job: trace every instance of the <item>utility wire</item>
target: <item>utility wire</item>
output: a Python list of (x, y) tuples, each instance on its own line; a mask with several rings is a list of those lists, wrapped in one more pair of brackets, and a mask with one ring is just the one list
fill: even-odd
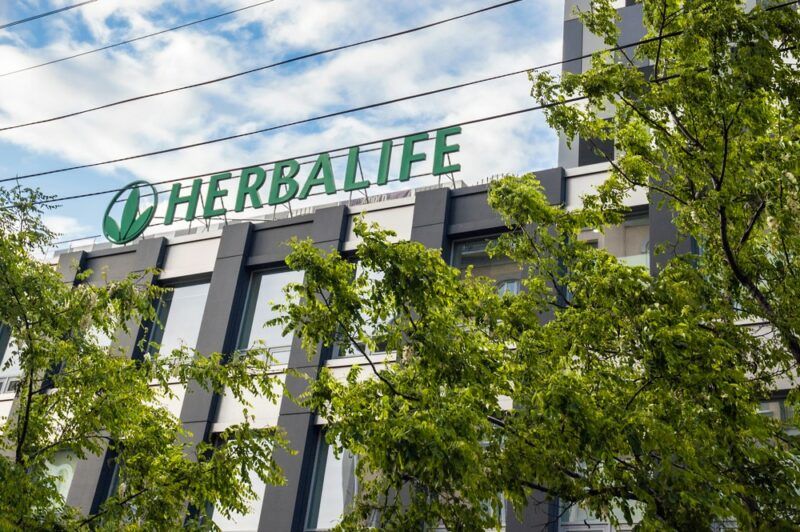
[[(150, 182), (146, 185), (140, 185), (133, 188), (141, 188), (151, 185), (156, 185), (172, 183), (224, 173), (233, 172), (249, 167), (257, 166), (266, 167), (290, 159), (307, 159), (319, 156), (324, 153), (347, 151), (351, 148), (366, 146), (382, 143), (391, 140), (397, 140), (399, 136), (385, 138), (366, 142), (360, 144), (326, 150), (293, 157), (280, 159), (244, 166), (238, 166), (233, 168), (163, 180)], [(407, 136), (430, 132), (454, 126), (466, 126), (524, 114), (535, 111), (568, 104), (587, 99), (585, 95), (565, 100), (561, 100), (547, 104), (524, 108), (517, 110), (478, 118), (458, 123), (415, 132), (403, 136)], [(58, 203), (62, 201), (72, 200), (111, 194), (124, 189), (117, 188), (63, 197), (52, 198), (38, 201), (33, 204), (45, 204)], [(378, 150), (382, 148), (374, 148), (361, 151), (366, 153)], [(331, 156), (337, 158), (348, 156), (346, 154)], [(301, 165), (308, 164), (314, 161), (301, 162)], [(392, 147), (397, 147), (402, 144), (397, 144)]]
[(249, 9), (273, 2), (275, 0), (265, 0), (260, 2), (229, 11), (221, 13), (201, 19), (188, 22), (180, 25), (137, 37), (104, 46), (57, 59), (12, 71), (0, 74), (0, 77), (4, 77), (43, 67), (84, 56), (128, 44), (174, 31), (234, 14)]
[(0, 179), (0, 182), (14, 181), (69, 171), (100, 166), (180, 151), (246, 137), (304, 124), (372, 109), (454, 90), (487, 82), (501, 79), (529, 72), (529, 68), (516, 71), (462, 83), (401, 97), (325, 114), (246, 132), (164, 149), (93, 163)]
[[(673, 37), (682, 34), (682, 30), (657, 37), (650, 38), (628, 44), (597, 51), (577, 57), (550, 63), (532, 68), (528, 72), (560, 65), (590, 57), (596, 53), (613, 52), (655, 41)], [(542, 105), (476, 119), (454, 125), (468, 125), (517, 115), (547, 108), (574, 103), (588, 99), (585, 95)], [(58, 198), (54, 198), (36, 202), (36, 204), (55, 203), (61, 201), (78, 199), (114, 193), (123, 189), (107, 190)], [(159, 181), (151, 182), (152, 185), (177, 182), (189, 179), (239, 170), (244, 167), (237, 167), (230, 169)], [(800, 0), (793, 0), (765, 8), (765, 10), (769, 11), (798, 4)], [(102, 235), (94, 235), (56, 242), (52, 245), (57, 245), (97, 238)], [(391, 138), (364, 143), (353, 147), (373, 144), (388, 140), (396, 139), (396, 136)], [(311, 157), (327, 152), (316, 152), (317, 153), (294, 157), (296, 159)], [(279, 162), (278, 160), (249, 166), (265, 166)], [(348, 148), (329, 149), (328, 152), (333, 152), (350, 149)], [(418, 132), (425, 133), (442, 128), (436, 128)], [(376, 151), (381, 148), (373, 148), (362, 152)], [(425, 176), (429, 174), (418, 174), (411, 177)], [(343, 157), (344, 154), (331, 157), (333, 158)], [(8, 178), (0, 181), (12, 180), (17, 178)], [(308, 165), (311, 161), (299, 163)], [(22, 178), (34, 176), (19, 176)], [(393, 143), (393, 148), (398, 146)], [(317, 195), (313, 193), (308, 196)], [(152, 224), (157, 226), (162, 224)]]
[[(588, 53), (575, 57), (545, 64), (524, 70), (519, 70), (509, 73), (455, 85), (369, 105), (310, 118), (302, 120), (261, 129), (254, 131), (157, 151), (82, 165), (62, 168), (0, 179), (0, 183), (28, 179), (36, 177), (94, 167), (146, 157), (172, 152), (243, 137), (332, 117), (408, 100), (476, 84), (508, 77), (522, 73), (540, 70), (592, 57), (594, 54), (618, 51), (629, 48), (673, 37), (682, 34), (682, 31), (676, 31), (630, 43)], [(561, 104), (554, 102), (544, 106), (531, 107), (510, 113), (511, 115), (545, 108)], [(793, 0), (770, 7), (767, 11), (800, 3), (800, 0)], [(560, 103), (569, 103), (586, 99), (586, 97), (577, 97)], [(209, 175), (212, 173), (205, 173), (195, 177)], [(467, 125), (476, 121), (471, 121), (460, 125)], [(510, 115), (506, 113), (497, 117)], [(477, 123), (484, 120), (478, 118)]]
[[(53, 242), (50, 246), (50, 248), (63, 244), (85, 240), (98, 238), (103, 235), (94, 235)], [(264, 219), (231, 218), (232, 222), (249, 221), (264, 222), (270, 220)], [(431, 171), (425, 173), (410, 175), (410, 179), (434, 175)], [(326, 195), (325, 191), (308, 193), (308, 197)], [(162, 226), (166, 226), (166, 224), (162, 222), (148, 224), (148, 228)], [(395, 178), (393, 179), (388, 179), (386, 183), (400, 182), (399, 178)], [(173, 223), (184, 221), (186, 221), (186, 218), (176, 218)], [(198, 223), (203, 223), (200, 219)], [(341, 192), (340, 190), (336, 192)]]
[(133, 102), (221, 82), (295, 62), (359, 46), (413, 33), (461, 19), (491, 11), (496, 9), (520, 2), (523, 0), (506, 0), (506, 1), (466, 13), (390, 34), (318, 51), (296, 56), (273, 63), (229, 75), (166, 90), (149, 93), (74, 112), (20, 124), (0, 128), (0, 132), (46, 123), (53, 122)]
[[(308, 118), (252, 131), (170, 148), (124, 157), (86, 164), (50, 170), (0, 179), (0, 183), (4, 182), (21, 180), (53, 174), (100, 166), (179, 151), (192, 148), (226, 141), (320, 120), (384, 106), (409, 100), (505, 78), (533, 71), (540, 70), (591, 57), (596, 51), (572, 58), (553, 62), (529, 68), (462, 83), (394, 99)], [(607, 49), (598, 52), (612, 52), (675, 36), (675, 32), (658, 37), (647, 38), (636, 42)]]
[(96, 2), (98, 0), (87, 0), (82, 2), (33, 16), (23, 19), (1, 25), (0, 26), (0, 30), (39, 19), (83, 6), (90, 3)]

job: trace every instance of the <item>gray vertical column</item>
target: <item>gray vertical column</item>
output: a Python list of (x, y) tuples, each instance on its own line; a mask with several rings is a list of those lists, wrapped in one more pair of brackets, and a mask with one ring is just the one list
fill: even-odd
[[(583, 24), (576, 18), (570, 18), (565, 20), (563, 27), (563, 39), (562, 60), (567, 61), (562, 67), (562, 71), (566, 73), (580, 74), (582, 70), (582, 61), (579, 59), (568, 61), (569, 60), (583, 56)], [(569, 168), (578, 166), (578, 140), (576, 137), (571, 146), (567, 146), (567, 139), (563, 134), (559, 134), (558, 165)]]
[[(236, 347), (238, 328), (249, 279), (246, 267), (246, 263), (252, 238), (252, 223), (238, 223), (233, 225), (226, 226), (223, 230), (211, 280), (196, 347), (201, 354), (206, 355), (216, 352), (229, 353)], [(193, 381), (188, 384), (180, 415), (184, 428), (191, 432), (195, 444), (209, 437), (209, 430), (215, 418), (219, 398), (215, 393), (204, 390), (197, 382)]]
[[(281, 404), (278, 424), (285, 432), (292, 448), (299, 452), (293, 456), (279, 450), (276, 458), (286, 478), (286, 485), (278, 487), (267, 486), (262, 509), (259, 526), (259, 531), (303, 531), (305, 514), (315, 456), (317, 430), (314, 424), (315, 414), (284, 397)], [(311, 236), (316, 246), (324, 251), (341, 250), (346, 234), (348, 212), (345, 206), (318, 209), (315, 213)], [(300, 339), (294, 337), (288, 364), (289, 368), (313, 377), (317, 375), (324, 358), (319, 349), (311, 356), (302, 349)], [(291, 394), (296, 396), (304, 391), (305, 381), (288, 375), (286, 383)]]
[(60, 255), (57, 267), (57, 271), (61, 276), (64, 283), (69, 284), (73, 286), (77, 284), (77, 277), (79, 273), (85, 269), (86, 263), (86, 251), (78, 251), (76, 252), (71, 252)]
[[(67, 504), (80, 509), (84, 513), (91, 513), (104, 499), (110, 474), (109, 468), (103, 467), (108, 457), (108, 452), (100, 455), (90, 455), (76, 464), (74, 476), (67, 498)], [(166, 243), (164, 238), (142, 239), (137, 245), (136, 252), (131, 254), (129, 271), (133, 273), (142, 273), (149, 269), (158, 268), (162, 265)], [(126, 334), (120, 333), (115, 342), (129, 358), (135, 355), (141, 332), (140, 323), (133, 323), (129, 325), (130, 332)], [(155, 279), (153, 273), (145, 273), (139, 282), (144, 285), (151, 284)], [(84, 258), (90, 259), (90, 255)]]
[(450, 206), (450, 188), (439, 188), (420, 192), (416, 194), (412, 221), (411, 240), (421, 243), (429, 248), (441, 248), (444, 260), (449, 261), (450, 256), (450, 242), (447, 235), (448, 229)]
[[(663, 195), (651, 189), (649, 214), (650, 228), (650, 240), (649, 247), (651, 275), (656, 275), (672, 257), (692, 252), (693, 246), (690, 238), (679, 234), (673, 222), (674, 214), (666, 202), (659, 208), (659, 204), (664, 199)], [(657, 254), (657, 248), (663, 246), (663, 252)]]
[[(558, 505), (557, 501), (551, 500), (541, 491), (534, 491), (528, 499), (528, 505), (522, 515), (517, 516), (509, 504), (506, 504), (506, 531), (512, 532), (557, 530), (557, 511)], [(535, 172), (551, 205), (563, 205), (566, 201), (566, 178), (564, 169), (560, 167)], [(553, 319), (553, 311), (548, 311), (540, 315), (540, 320), (544, 323)]]

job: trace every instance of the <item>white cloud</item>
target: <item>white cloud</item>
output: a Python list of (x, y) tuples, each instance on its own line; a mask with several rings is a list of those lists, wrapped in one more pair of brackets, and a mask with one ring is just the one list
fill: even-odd
[(57, 215), (44, 215), (42, 219), (45, 225), (52, 231), (56, 233), (61, 238), (67, 238), (85, 235), (92, 227), (82, 223), (75, 218), (67, 216)]
[[(0, 139), (29, 152), (56, 156), (75, 165), (172, 147), (375, 102), (552, 61), (560, 56), (562, 0), (548, 0), (522, 3), (408, 35), (205, 87), (137, 102), (49, 124), (0, 133)], [(11, 124), (29, 121), (235, 72), (313, 50), (368, 38), (484, 7), (488, 2), (417, 2), (353, 0), (279, 0), (219, 21), (217, 26), (198, 25), (121, 48), (0, 79), (0, 124)], [(159, 180), (309, 153), (468, 120), (533, 105), (525, 75), (315, 123), (312, 127), (291, 128), (235, 141), (98, 168), (113, 179), (97, 185), (99, 189), (120, 184), (130, 174), (142, 179)], [(38, 47), (25, 46), (24, 31), (9, 40), (0, 32), (0, 65), (9, 70), (166, 27), (195, 17), (197, 3), (184, 0), (169, 3), (169, 12), (161, 0), (105, 0), (51, 19), (46, 45)], [(491, 174), (532, 170), (554, 164), (556, 144), (539, 112), (466, 127), (461, 139), (462, 178), (471, 182)], [(239, 7), (248, 2), (225, 0), (203, 5), (207, 14)], [(60, 2), (31, 2), (31, 11), (42, 7), (70, 3)], [(62, 174), (64, 180), (77, 179), (76, 174)]]

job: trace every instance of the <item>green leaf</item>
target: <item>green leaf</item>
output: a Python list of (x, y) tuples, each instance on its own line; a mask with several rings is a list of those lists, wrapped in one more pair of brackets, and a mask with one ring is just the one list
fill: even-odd
[(128, 233), (128, 237), (140, 234), (144, 230), (148, 223), (150, 219), (152, 211), (154, 210), (154, 206), (150, 206), (136, 219), (130, 228)]
[(106, 216), (103, 223), (104, 232), (109, 239), (113, 241), (120, 241), (121, 239), (120, 231), (115, 220), (110, 216)]
[(126, 241), (132, 233), (133, 234), (132, 230), (133, 226), (136, 221), (136, 217), (139, 207), (139, 202), (140, 196), (138, 187), (132, 188), (129, 196), (125, 204), (120, 224), (121, 235)]

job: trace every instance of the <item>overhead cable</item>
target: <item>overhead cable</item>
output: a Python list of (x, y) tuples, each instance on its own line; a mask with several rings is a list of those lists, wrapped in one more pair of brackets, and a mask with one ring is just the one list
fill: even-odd
[[(238, 171), (244, 168), (256, 166), (269, 166), (290, 159), (309, 159), (325, 153), (348, 151), (352, 148), (378, 144), (404, 136), (411, 136), (456, 126), (466, 126), (506, 118), (544, 109), (573, 103), (587, 99), (584, 95), (543, 105), (539, 105), (464, 121), (454, 124), (432, 128), (402, 135), (364, 142), (356, 145), (352, 145), (296, 156), (243, 166), (236, 167), (198, 174), (163, 180), (147, 182), (151, 185), (167, 184), (219, 174)], [(36, 201), (34, 204), (47, 204), (111, 194), (125, 189), (123, 188), (111, 189)], [(375, 148), (361, 151), (365, 153), (380, 150)], [(331, 156), (331, 158), (337, 158), (347, 156), (347, 154)], [(142, 188), (150, 185), (139, 185), (131, 188)], [(400, 143), (392, 147), (400, 146)]]
[(52, 15), (77, 8), (97, 1), (98, 0), (87, 0), (82, 2), (57, 9), (47, 12), (39, 14), (19, 20), (1, 25), (0, 26), (0, 30), (12, 27), (21, 24), (36, 20)]
[[(5, 182), (23, 180), (48, 175), (95, 167), (173, 152), (248, 136), (323, 119), (396, 103), (460, 88), (485, 82), (505, 78), (525, 72), (540, 70), (591, 57), (597, 53), (605, 53), (617, 51), (677, 36), (684, 32), (678, 31), (648, 38), (631, 43), (595, 51), (571, 58), (540, 65), (529, 69), (521, 70), (446, 87), (395, 99), (292, 122), (264, 128), (254, 131), (156, 151), (81, 165), (66, 167), (0, 179), (0, 183)], [(800, 3), (800, 0), (793, 0), (767, 8), (767, 11)], [(526, 112), (544, 108), (537, 106), (510, 113)], [(584, 100), (586, 97), (577, 97), (561, 103)], [(560, 103), (555, 101), (545, 107), (551, 107)]]
[(133, 102), (217, 83), (299, 61), (371, 43), (377, 42), (420, 31), (468, 17), (484, 13), (523, 1), (521, 0), (506, 0), (506, 1), (466, 13), (401, 31), (344, 45), (296, 56), (266, 65), (224, 76), (208, 80), (161, 91), (153, 92), (61, 115), (0, 128), (0, 132), (7, 131), (40, 124), (49, 123)]
[(139, 41), (195, 25), (224, 17), (240, 12), (273, 2), (275, 0), (265, 0), (260, 2), (248, 5), (229, 11), (221, 13), (201, 19), (195, 20), (172, 27), (100, 47), (27, 67), (3, 73), (0, 73), (0, 77), (4, 77), (36, 69), (88, 55)]
[[(51, 248), (63, 244), (98, 238), (103, 235), (93, 235), (74, 238), (67, 240), (58, 241), (51, 244)], [(269, 220), (263, 219), (231, 218), (231, 221), (237, 222), (250, 221), (264, 222)], [(410, 179), (422, 177), (432, 176), (433, 172), (424, 172), (426, 173), (415, 174), (410, 176)], [(310, 192), (307, 197), (318, 196), (328, 194), (324, 191)], [(148, 225), (149, 228), (167, 225), (163, 222), (159, 222), (157, 223), (152, 223)], [(390, 179), (386, 183), (400, 182), (399, 178)], [(188, 221), (184, 218), (177, 218), (173, 221), (175, 222)]]

